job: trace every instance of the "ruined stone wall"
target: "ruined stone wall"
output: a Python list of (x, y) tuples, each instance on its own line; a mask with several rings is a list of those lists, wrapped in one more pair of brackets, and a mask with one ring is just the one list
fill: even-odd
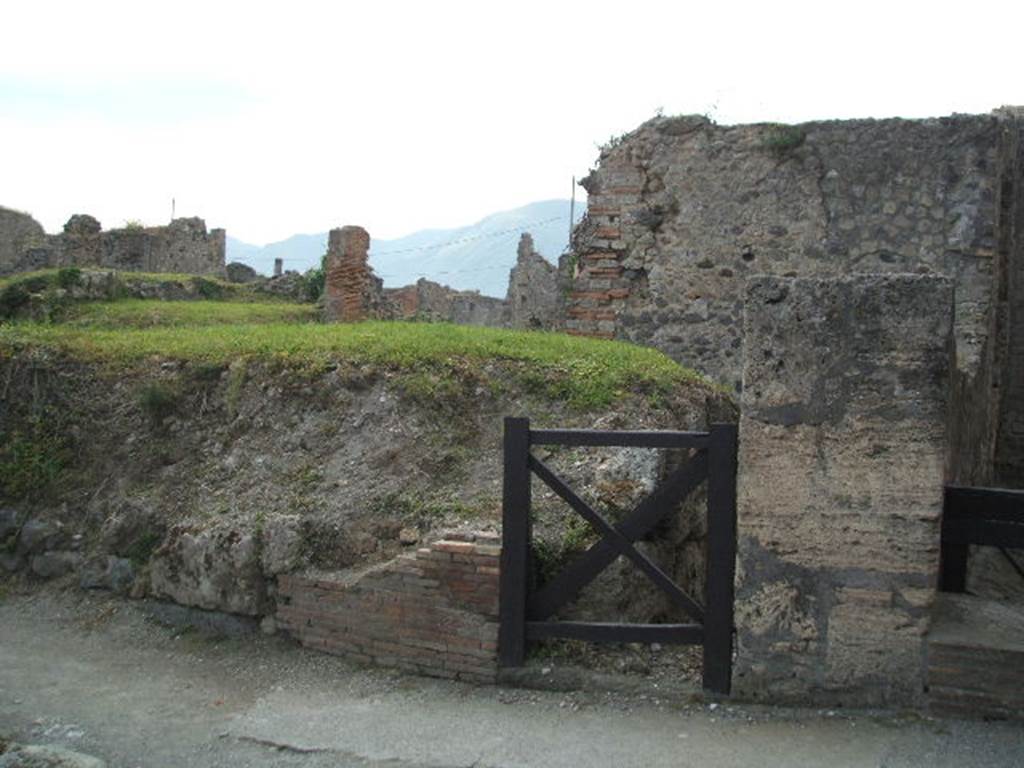
[(994, 369), (992, 385), (1000, 395), (995, 421), (997, 431), (995, 439), (993, 480), (997, 485), (1024, 488), (1024, 109), (1008, 111), (1003, 128), (1000, 165), (1001, 177), (999, 204), (1000, 213), (998, 253), (999, 285), (996, 319), (993, 325)]
[(514, 328), (550, 330), (561, 326), (564, 309), (563, 293), (559, 282), (558, 269), (535, 251), (532, 237), (527, 233), (522, 233), (517, 252), (517, 262), (511, 271), (506, 298), (507, 326)]
[(992, 264), (996, 240), (999, 136), (1005, 119), (997, 116), (960, 116), (931, 120), (864, 120), (817, 122), (793, 127), (766, 125), (717, 126), (700, 117), (655, 118), (602, 152), (598, 168), (582, 182), (590, 194), (587, 218), (573, 236), (580, 270), (567, 314), (567, 326), (574, 332), (612, 336), (656, 347), (726, 384), (740, 384), (744, 279), (755, 274), (826, 276), (861, 272), (947, 274), (957, 282), (957, 350), (961, 369), (974, 373), (981, 358), (992, 300)]
[(494, 327), (502, 327), (505, 322), (504, 312), (505, 304), (501, 299), (485, 296), (476, 291), (458, 291), (447, 286), (422, 278), (413, 285), (384, 290), (383, 295), (391, 317), (406, 319), (418, 319)]
[(46, 237), (43, 227), (29, 214), (23, 213), (0, 206), (0, 274), (16, 271), (24, 253), (29, 250), (45, 243)]
[(208, 232), (204, 220), (197, 218), (179, 218), (162, 227), (132, 227), (103, 231), (99, 221), (88, 215), (78, 214), (71, 216), (60, 235), (47, 236), (31, 217), (20, 215), (21, 219), (5, 217), (0, 208), (0, 273), (59, 267), (98, 267), (134, 271), (220, 275), (224, 273), (226, 237), (223, 229), (215, 229)]
[(353, 577), (306, 575), (279, 575), (276, 614), (278, 625), (306, 646), (356, 659), (434, 676), (493, 682), (497, 674), (498, 582), (500, 551), (496, 537), (475, 536), (465, 540), (446, 539)]
[(866, 275), (835, 279), (753, 278), (746, 299), (744, 384), (740, 420), (738, 495), (737, 657), (733, 691), (746, 698), (863, 705), (917, 704), (924, 692), (923, 642), (937, 581), (953, 328), (954, 283), (946, 277), (904, 275)]
[(450, 321), (456, 324), (475, 325), (491, 327), (506, 327), (506, 304), (502, 299), (482, 295), (475, 291), (465, 291), (456, 293), (452, 300)]

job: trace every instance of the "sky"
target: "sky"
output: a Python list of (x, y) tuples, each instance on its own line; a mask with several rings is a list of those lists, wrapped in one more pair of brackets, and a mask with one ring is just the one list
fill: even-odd
[(758, 2), (553, 2), (387, 2), (279, 2), (35, 0), (5, 4), (0, 49), (0, 205), (30, 212), (53, 233), (75, 212), (91, 213), (111, 228), (130, 220), (152, 225), (169, 221), (173, 197), (178, 216), (196, 215), (242, 240), (260, 244), (346, 224), (364, 225), (374, 237), (393, 238), (421, 229), (459, 226), (533, 201), (570, 195), (572, 176), (581, 177), (596, 161), (600, 144), (657, 114), (701, 113), (722, 123), (983, 113), (1005, 104), (1024, 105), (1024, 56), (1019, 45), (1024, 2), (954, 2), (797, 2), (762, 0)]

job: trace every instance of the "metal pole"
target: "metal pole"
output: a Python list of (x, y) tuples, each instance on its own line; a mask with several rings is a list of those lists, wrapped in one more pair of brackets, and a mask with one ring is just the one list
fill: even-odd
[(575, 177), (573, 174), (572, 178), (571, 195), (570, 205), (568, 250), (572, 251), (572, 237), (574, 221), (575, 193), (576, 182), (575, 181)]

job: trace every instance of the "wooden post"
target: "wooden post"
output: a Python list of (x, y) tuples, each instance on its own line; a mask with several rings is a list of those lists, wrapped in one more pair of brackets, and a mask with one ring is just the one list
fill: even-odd
[(940, 538), (939, 591), (961, 593), (966, 592), (966, 580), (969, 551), (969, 541), (951, 522), (960, 516), (959, 497), (948, 487), (944, 492), (943, 513)]
[(506, 417), (504, 421), (504, 463), (501, 567), (500, 576), (500, 596), (499, 663), (504, 667), (522, 666), (525, 656), (525, 614), (527, 591), (530, 526), (531, 478), (528, 463), (530, 435), (529, 418)]
[(706, 589), (703, 658), (703, 689), (717, 694), (728, 695), (731, 687), (735, 564), (736, 560), (736, 505), (737, 427), (733, 424), (717, 424), (711, 426), (708, 450), (709, 474), (708, 478)]

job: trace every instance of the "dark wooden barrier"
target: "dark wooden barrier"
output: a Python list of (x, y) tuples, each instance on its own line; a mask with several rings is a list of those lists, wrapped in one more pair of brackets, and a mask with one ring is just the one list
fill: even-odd
[(967, 565), (970, 545), (982, 545), (1003, 548), (1024, 548), (1024, 491), (956, 486), (946, 486), (945, 491), (941, 538), (940, 573), (940, 590), (948, 592), (965, 592)]
[[(558, 637), (600, 642), (650, 642), (703, 645), (704, 662), (703, 685), (709, 691), (728, 695), (731, 682), (734, 586), (736, 547), (736, 425), (713, 425), (709, 432), (561, 430), (531, 430), (528, 419), (510, 417), (505, 420), (503, 535), (500, 608), (499, 657), (502, 666), (522, 666), (528, 640)], [(582, 499), (546, 465), (530, 453), (530, 445), (609, 446), (693, 449), (693, 456), (619, 524), (610, 523)], [(578, 594), (620, 555), (630, 560), (693, 621), (685, 624), (640, 624), (550, 621), (550, 617)], [(660, 568), (634, 546), (700, 484), (708, 480), (708, 525), (705, 602), (703, 606), (672, 581)], [(529, 584), (531, 473), (536, 475), (603, 537), (535, 592)]]

